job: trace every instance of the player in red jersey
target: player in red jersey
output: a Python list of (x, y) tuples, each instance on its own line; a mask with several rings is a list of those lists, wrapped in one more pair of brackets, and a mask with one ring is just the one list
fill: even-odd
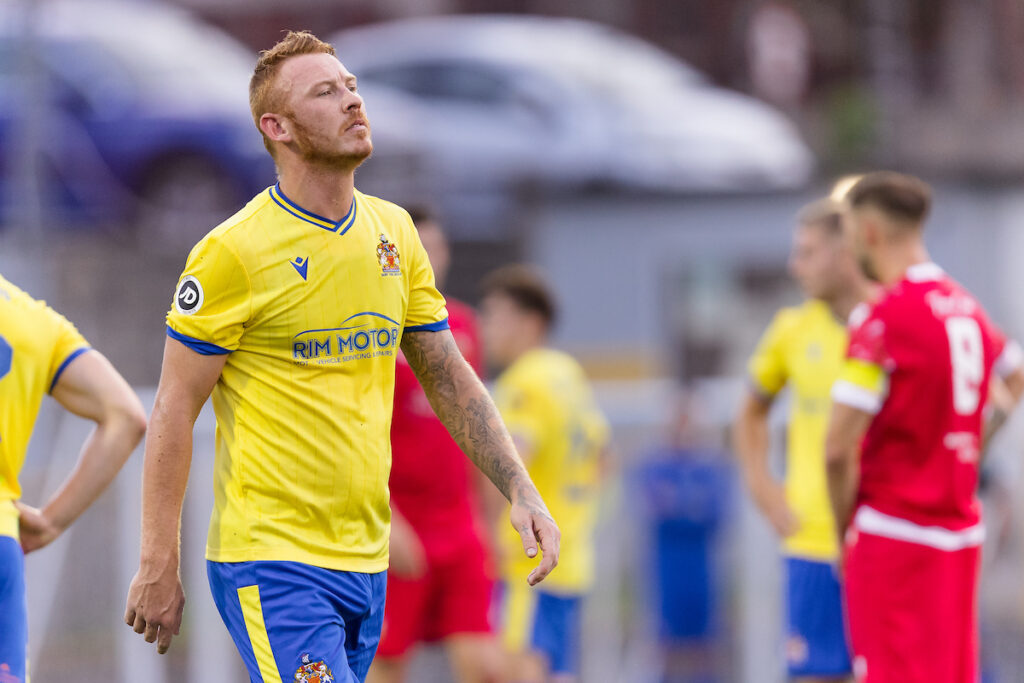
[[(395, 683), (404, 680), (411, 648), (419, 642), (443, 642), (456, 679), (463, 682), (492, 682), (500, 679), (501, 652), (493, 635), (488, 615), (493, 587), (489, 557), (482, 533), (486, 525), (479, 517), (471, 465), (434, 413), (409, 364), (402, 355), (397, 362), (393, 423), (391, 433), (393, 460), (390, 482), (392, 513), (391, 565), (389, 572), (382, 639), (368, 677), (369, 683)], [(409, 209), (441, 288), (450, 260), (448, 244), (439, 222), (427, 208), (413, 207)], [(448, 297), (447, 306), (452, 334), (465, 357), (479, 374), (483, 363), (473, 309)]]
[(845, 588), (855, 676), (864, 683), (977, 683), (978, 677), (977, 585), (983, 528), (976, 494), (984, 417), (991, 382), (1003, 382), (1010, 407), (1020, 398), (1024, 385), (1021, 351), (992, 324), (976, 300), (929, 259), (923, 240), (923, 224), (930, 205), (930, 188), (916, 178), (882, 171), (864, 176), (848, 191), (850, 239), (864, 272), (885, 286), (878, 298), (851, 315), (848, 357), (833, 390), (834, 405), (826, 447), (829, 488), (837, 523), (845, 538)]

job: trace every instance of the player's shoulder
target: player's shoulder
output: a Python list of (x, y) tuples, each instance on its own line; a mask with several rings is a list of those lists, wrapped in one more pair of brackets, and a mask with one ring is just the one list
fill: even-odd
[(43, 300), (35, 298), (19, 287), (0, 275), (0, 300), (18, 311), (18, 315), (25, 316), (57, 313)]
[(271, 217), (268, 212), (272, 209), (273, 199), (269, 187), (253, 197), (244, 207), (212, 229), (199, 243), (209, 239), (227, 241), (241, 238), (259, 219), (267, 220)]
[(237, 256), (240, 252), (239, 245), (243, 243), (252, 243), (247, 238), (251, 230), (258, 222), (272, 219), (269, 212), (274, 201), (269, 187), (252, 198), (245, 206), (216, 226), (199, 239), (190, 252), (189, 261), (199, 257), (210, 251), (222, 249), (226, 246)]
[(808, 322), (817, 317), (820, 302), (809, 298), (797, 305), (782, 307), (775, 312), (766, 330), (766, 334), (779, 339), (784, 339), (794, 332), (805, 328)]
[(563, 351), (551, 348), (540, 348), (531, 351), (523, 355), (516, 364), (517, 373), (524, 382), (538, 387), (542, 387), (556, 384), (563, 385), (568, 381), (584, 381), (585, 375), (582, 367), (577, 360), (567, 353)]
[(407, 210), (395, 203), (372, 195), (366, 194), (356, 190), (355, 193), (357, 209), (363, 213), (365, 217), (376, 222), (381, 226), (396, 229), (402, 232), (415, 230), (411, 217)]
[(55, 333), (62, 329), (74, 327), (72, 323), (43, 299), (38, 299), (0, 275), (0, 306), (8, 309), (9, 314), (3, 317), (8, 320), (17, 328), (39, 340), (38, 335), (44, 331), (48, 334)]

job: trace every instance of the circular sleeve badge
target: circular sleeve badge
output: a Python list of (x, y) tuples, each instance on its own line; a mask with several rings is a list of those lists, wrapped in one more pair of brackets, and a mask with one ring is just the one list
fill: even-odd
[(178, 312), (184, 315), (190, 315), (196, 313), (202, 306), (204, 299), (204, 292), (198, 280), (193, 276), (186, 276), (179, 284), (175, 295), (174, 302), (175, 307)]

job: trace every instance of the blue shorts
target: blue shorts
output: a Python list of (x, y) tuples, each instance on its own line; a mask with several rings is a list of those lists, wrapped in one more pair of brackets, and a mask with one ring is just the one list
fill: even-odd
[(787, 585), (787, 628), (786, 656), (790, 677), (849, 675), (852, 670), (844, 619), (840, 585), (833, 564), (790, 557), (786, 559)]
[(560, 596), (529, 587), (525, 582), (510, 583), (504, 582), (499, 585), (500, 594), (502, 639), (505, 648), (512, 652), (532, 651), (543, 656), (547, 660), (552, 674), (578, 676), (580, 667), (582, 612), (582, 597), (578, 595)]
[(386, 572), (371, 574), (330, 570), (296, 562), (261, 561), (237, 563), (220, 563), (207, 561), (208, 576), (214, 600), (247, 668), (252, 683), (299, 683), (313, 679), (323, 683), (363, 683), (376, 651), (383, 622), (386, 587)]
[(0, 535), (0, 681), (24, 681), (27, 677), (27, 604), (24, 569), (24, 555), (17, 539)]

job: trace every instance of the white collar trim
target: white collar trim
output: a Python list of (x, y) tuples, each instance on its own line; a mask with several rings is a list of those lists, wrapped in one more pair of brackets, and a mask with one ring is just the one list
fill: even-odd
[(944, 275), (943, 269), (933, 262), (925, 262), (916, 264), (908, 268), (905, 276), (908, 281), (913, 282), (924, 282), (938, 280)]

